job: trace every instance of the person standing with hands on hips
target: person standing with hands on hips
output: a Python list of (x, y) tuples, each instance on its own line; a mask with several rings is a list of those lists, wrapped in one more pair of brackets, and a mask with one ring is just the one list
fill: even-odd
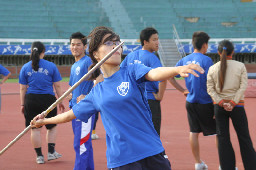
[[(28, 126), (30, 125), (30, 121), (37, 115), (48, 109), (56, 100), (56, 98), (53, 89), (53, 85), (59, 98), (62, 95), (61, 86), (60, 87), (61, 76), (55, 64), (43, 59), (45, 54), (45, 45), (41, 42), (37, 41), (32, 43), (31, 50), (31, 61), (23, 65), (19, 75), (20, 91), (21, 110), (24, 115), (25, 119), (25, 125)], [(60, 158), (61, 154), (57, 153), (55, 150), (55, 144), (57, 131), (56, 124), (50, 124), (46, 126), (47, 130), (46, 139), (48, 143), (48, 161)], [(41, 138), (41, 126), (36, 128), (35, 127), (31, 129), (31, 141), (37, 155), (36, 161), (39, 165), (44, 163), (44, 157), (42, 153), (41, 146), (42, 145)], [(47, 118), (57, 115), (57, 107), (47, 114)], [(61, 102), (59, 105), (60, 111), (64, 112), (65, 108)]]
[(245, 170), (256, 170), (256, 155), (251, 139), (249, 132), (248, 123), (246, 113), (244, 107), (244, 93), (247, 87), (247, 72), (244, 64), (238, 61), (232, 60), (232, 56), (234, 53), (234, 47), (232, 43), (228, 40), (224, 40), (219, 43), (218, 49), (218, 53), (220, 56), (220, 61), (210, 67), (207, 77), (207, 90), (209, 94), (212, 98), (214, 102), (214, 108), (216, 123), (218, 139), (218, 149), (220, 164), (220, 170), (235, 170), (236, 163), (235, 159), (235, 155), (230, 139), (229, 122), (229, 118), (231, 119), (235, 130), (237, 134), (240, 146), (240, 150)]
[[(94, 122), (94, 115), (87, 121), (89, 122), (84, 122), (78, 119), (72, 120), (72, 125), (74, 136), (74, 148), (76, 155), (74, 167), (74, 170), (94, 170), (93, 150), (92, 145), (91, 138), (91, 134)], [(72, 65), (71, 70), (69, 83), (70, 87), (76, 83), (87, 73), (89, 68), (92, 63), (90, 57), (86, 56), (87, 41), (87, 37), (79, 32), (74, 32), (70, 37), (70, 46), (71, 52), (75, 59), (75, 63)], [(72, 92), (68, 97), (69, 101), (69, 105), (70, 109), (86, 96), (89, 93), (93, 86), (93, 81), (89, 80), (85, 80), (76, 88)]]
[[(199, 66), (194, 64), (180, 67), (161, 67), (153, 69), (141, 64), (133, 64), (126, 67), (120, 67), (121, 60), (122, 48), (119, 48), (112, 56), (101, 65), (101, 71), (98, 69), (91, 75), (90, 79), (95, 79), (102, 72), (104, 77), (104, 81), (97, 84), (86, 97), (73, 107), (72, 110), (48, 119), (41, 116), (43, 115), (37, 115), (31, 122), (32, 127), (38, 127), (45, 124), (58, 123), (62, 123), (70, 121), (76, 118), (86, 122), (95, 113), (100, 112), (103, 124), (106, 131), (107, 154), (107, 165), (110, 170), (123, 170), (127, 169), (140, 170), (144, 169), (151, 170), (161, 169), (162, 170), (171, 170), (170, 162), (166, 159), (162, 153), (164, 150), (159, 136), (154, 128), (151, 117), (151, 112), (147, 102), (144, 86), (146, 81), (159, 81), (168, 79), (178, 74), (182, 76), (187, 76), (191, 73), (198, 76), (193, 70), (196, 70), (203, 74), (204, 70)], [(99, 29), (91, 38), (89, 46), (89, 54), (92, 60), (94, 66), (101, 60), (120, 43), (120, 37), (109, 29)]]
[(172, 85), (186, 96), (186, 107), (188, 120), (190, 129), (189, 140), (191, 147), (192, 152), (195, 160), (195, 170), (208, 169), (208, 166), (201, 159), (200, 153), (199, 138), (199, 134), (202, 132), (204, 136), (216, 135), (216, 123), (214, 117), (214, 109), (211, 97), (207, 92), (207, 88), (206, 84), (209, 67), (213, 65), (212, 59), (204, 54), (207, 52), (208, 46), (208, 42), (210, 38), (208, 34), (204, 32), (199, 31), (193, 33), (192, 39), (192, 43), (194, 48), (194, 52), (178, 61), (177, 66), (183, 66), (192, 63), (200, 65), (206, 72), (198, 78), (194, 76), (190, 76), (185, 78), (186, 86), (188, 90), (185, 90), (173, 77), (169, 80)]
[[(140, 63), (152, 68), (162, 67), (162, 65), (159, 59), (155, 54), (154, 52), (157, 52), (159, 47), (159, 39), (157, 30), (151, 27), (146, 27), (148, 28), (143, 29), (140, 34), (140, 41), (142, 46), (142, 50), (137, 50), (128, 54), (125, 58), (121, 64), (121, 68), (122, 67), (132, 64)], [(148, 103), (150, 107), (152, 115), (152, 119), (154, 126), (156, 130), (160, 137), (161, 121), (161, 107), (160, 103), (163, 97), (165, 89), (166, 89), (166, 82), (168, 81), (157, 81), (153, 82), (149, 81), (148, 83), (147, 81), (145, 88), (146, 90)]]

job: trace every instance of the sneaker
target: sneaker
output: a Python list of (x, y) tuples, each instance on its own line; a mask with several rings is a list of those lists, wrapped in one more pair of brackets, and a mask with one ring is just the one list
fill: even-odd
[(38, 164), (44, 164), (45, 162), (44, 161), (44, 157), (42, 156), (37, 156), (36, 161)]
[(96, 134), (92, 134), (91, 136), (92, 140), (100, 139), (98, 138), (100, 137)]
[[(219, 166), (219, 170), (222, 170), (221, 166)], [(235, 170), (238, 170), (237, 166), (236, 168), (235, 166)]]
[(48, 151), (48, 161), (60, 158), (61, 157), (63, 156), (55, 151), (54, 153), (49, 153)]
[(195, 166), (195, 170), (208, 170), (208, 167), (202, 160), (201, 163), (196, 163)]

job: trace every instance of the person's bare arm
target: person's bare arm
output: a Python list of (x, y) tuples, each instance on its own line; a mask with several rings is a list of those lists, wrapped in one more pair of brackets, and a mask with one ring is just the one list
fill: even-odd
[(50, 118), (44, 118), (42, 113), (38, 115), (31, 121), (30, 125), (33, 127), (40, 127), (47, 124), (56, 124), (65, 123), (70, 121), (76, 118), (76, 117), (73, 112), (73, 110), (70, 110), (68, 111)]
[(11, 73), (7, 74), (9, 75), (3, 77), (2, 82), (1, 80), (0, 85), (4, 83), (11, 75)]
[(194, 76), (199, 77), (199, 75), (193, 70), (196, 70), (200, 72), (202, 75), (204, 72), (204, 71), (199, 65), (195, 64), (188, 64), (190, 65), (175, 67), (160, 67), (150, 70), (145, 76), (146, 79), (150, 81), (158, 81), (167, 80), (179, 74), (183, 77), (187, 77), (190, 75), (188, 74), (193, 74)]
[(24, 108), (25, 100), (25, 96), (27, 89), (27, 85), (20, 84), (20, 97), (21, 107), (21, 111), (24, 115)]
[[(58, 97), (58, 98), (62, 96), (63, 93), (62, 92), (60, 82), (54, 82), (53, 84)], [(61, 101), (59, 104), (59, 108), (61, 112), (64, 112), (65, 108), (65, 107)]]
[(164, 95), (164, 93), (166, 89), (166, 87), (167, 81), (163, 81), (159, 83), (159, 89), (158, 93), (153, 93), (154, 96), (156, 100), (157, 100), (161, 101)]

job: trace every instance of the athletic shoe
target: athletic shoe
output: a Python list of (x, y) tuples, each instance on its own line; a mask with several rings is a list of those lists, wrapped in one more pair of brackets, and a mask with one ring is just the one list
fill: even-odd
[(208, 170), (208, 167), (202, 160), (201, 163), (196, 163), (195, 166), (195, 170)]
[(55, 151), (54, 153), (49, 153), (48, 151), (48, 161), (57, 159), (63, 156)]
[(92, 141), (93, 140), (99, 139), (99, 136), (96, 134), (92, 134), (91, 137)]
[(37, 156), (36, 161), (38, 164), (44, 164), (45, 162), (44, 161), (44, 157), (42, 156)]
[[(219, 166), (219, 170), (222, 170), (221, 166)], [(236, 168), (235, 166), (235, 170), (238, 170), (237, 166)]]

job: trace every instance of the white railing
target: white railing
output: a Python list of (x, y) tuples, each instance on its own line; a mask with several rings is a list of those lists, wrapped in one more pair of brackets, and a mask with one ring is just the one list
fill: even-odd
[[(51, 45), (58, 44), (62, 43), (60, 44), (68, 45), (69, 43), (69, 39), (23, 39), (5, 38), (0, 38), (0, 44), (4, 44), (9, 45), (12, 43), (19, 43), (22, 45), (23, 45), (31, 43), (35, 41), (40, 41), (44, 43), (47, 43)], [(230, 38), (229, 40), (235, 43), (245, 44), (246, 43), (255, 43), (256, 45), (256, 38)], [(121, 39), (121, 41), (124, 41), (126, 45), (140, 45), (140, 43), (138, 39)], [(226, 38), (213, 38), (209, 40), (209, 43), (213, 43), (216, 44)], [(179, 39), (179, 43), (192, 44), (192, 40), (190, 39)], [(227, 37), (226, 39), (228, 39)]]
[[(60, 44), (60, 43), (64, 45), (68, 45), (70, 40), (68, 39), (22, 39), (6, 38), (0, 38), (0, 44), (5, 45), (3, 44), (8, 45), (10, 45), (12, 43), (20, 43), (21, 45), (30, 44), (35, 41), (41, 41), (43, 43), (47, 43), (51, 45)], [(140, 44), (139, 40), (135, 39), (121, 39), (121, 41), (124, 41), (126, 45), (136, 45)]]
[(182, 46), (178, 33), (174, 24), (173, 25), (173, 38), (175, 41), (178, 52), (180, 54), (181, 58), (185, 57), (186, 55), (186, 54), (183, 47)]
[[(231, 42), (243, 44), (248, 43), (255, 43), (256, 45), (256, 38), (213, 38), (209, 40), (209, 43), (212, 44), (212, 43), (217, 44), (221, 41), (225, 39), (227, 39), (231, 41)], [(180, 39), (180, 41), (181, 43), (192, 44), (192, 39)]]

